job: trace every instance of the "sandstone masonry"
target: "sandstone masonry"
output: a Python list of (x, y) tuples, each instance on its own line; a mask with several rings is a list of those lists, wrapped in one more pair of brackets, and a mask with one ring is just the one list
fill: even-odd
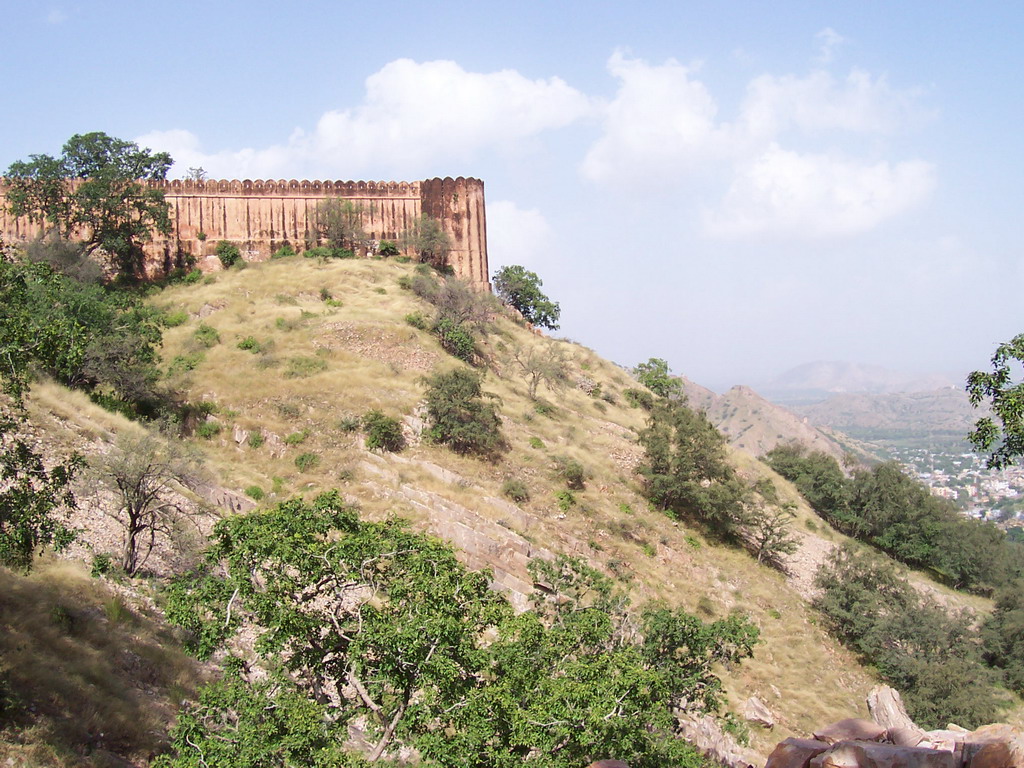
[[(247, 261), (261, 261), (286, 243), (300, 251), (316, 239), (312, 218), (318, 202), (330, 198), (341, 198), (362, 207), (364, 229), (373, 240), (394, 240), (423, 213), (438, 219), (454, 244), (448, 260), (457, 275), (479, 290), (489, 290), (484, 185), (479, 179), (446, 177), (412, 182), (258, 180), (175, 180), (149, 183), (151, 187), (162, 189), (170, 209), (172, 228), (169, 236), (158, 235), (144, 246), (148, 274), (163, 274), (191, 256), (204, 271), (220, 267), (213, 252), (221, 239), (237, 244)], [(25, 217), (14, 217), (8, 212), (0, 181), (0, 237), (9, 242), (24, 242), (42, 234), (46, 227)]]

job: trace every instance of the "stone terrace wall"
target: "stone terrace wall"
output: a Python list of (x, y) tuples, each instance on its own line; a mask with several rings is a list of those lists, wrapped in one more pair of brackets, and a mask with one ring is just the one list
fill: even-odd
[[(171, 211), (172, 229), (170, 236), (158, 235), (145, 246), (148, 271), (159, 274), (180, 263), (182, 256), (194, 256), (201, 268), (215, 270), (219, 265), (214, 254), (217, 242), (225, 239), (238, 245), (248, 261), (262, 261), (287, 242), (299, 251), (315, 239), (313, 215), (319, 201), (337, 196), (363, 207), (363, 227), (371, 238), (394, 240), (423, 213), (438, 219), (452, 238), (453, 246), (449, 259), (456, 275), (480, 289), (489, 290), (484, 183), (476, 178), (447, 178), (411, 182), (259, 180), (174, 180), (150, 184), (163, 190)], [(0, 182), (0, 236), (10, 242), (23, 242), (41, 234), (44, 228), (38, 223), (9, 215)]]

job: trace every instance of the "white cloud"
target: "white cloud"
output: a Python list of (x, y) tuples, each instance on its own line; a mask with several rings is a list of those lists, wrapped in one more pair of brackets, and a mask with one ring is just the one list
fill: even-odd
[(818, 54), (815, 60), (821, 64), (827, 64), (832, 62), (835, 56), (837, 49), (845, 42), (845, 38), (830, 27), (825, 27), (814, 36), (818, 44)]
[(935, 184), (934, 166), (918, 160), (895, 163), (881, 162), (870, 164), (829, 155), (796, 153), (773, 145), (752, 162), (740, 167), (720, 207), (703, 213), (708, 233), (726, 237), (781, 235), (811, 238), (862, 233), (919, 204), (928, 197)]
[(485, 150), (510, 147), (529, 138), (570, 124), (594, 112), (591, 100), (559, 78), (530, 80), (512, 69), (489, 73), (468, 72), (452, 61), (415, 62), (406, 58), (391, 62), (366, 79), (365, 97), (359, 106), (325, 112), (309, 133), (297, 128), (286, 142), (261, 149), (250, 148), (209, 154), (202, 151), (195, 135), (179, 130), (156, 132), (140, 138), (173, 153), (179, 173), (189, 166), (200, 165), (215, 175), (246, 177), (315, 175), (324, 176), (340, 174), (348, 178), (367, 172), (393, 169), (408, 179), (435, 165), (468, 161)]
[[(719, 203), (709, 202), (703, 215), (708, 234), (732, 237), (769, 233), (799, 237), (862, 233), (926, 199), (936, 180), (933, 166), (920, 160), (880, 160), (884, 145), (878, 141), (916, 121), (922, 113), (916, 103), (918, 92), (894, 89), (885, 78), (855, 68), (843, 79), (819, 69), (804, 76), (764, 74), (751, 80), (734, 122), (720, 119), (717, 101), (708, 86), (697, 77), (697, 69), (669, 60), (659, 65), (615, 53), (608, 62), (608, 70), (619, 82), (618, 92), (604, 110), (603, 131), (582, 160), (581, 173), (597, 183), (630, 182), (641, 196), (649, 188), (662, 197), (674, 191), (708, 194), (717, 179), (726, 195)], [(871, 157), (859, 157), (849, 152), (851, 135), (873, 139)], [(821, 38), (830, 50), (841, 42), (841, 37), (826, 29)]]
[(685, 66), (672, 59), (660, 65), (652, 65), (640, 59), (630, 59), (620, 52), (614, 52), (608, 63), (608, 72), (620, 81), (619, 90), (604, 112), (604, 133), (589, 150), (582, 164), (583, 175), (594, 181), (646, 178), (663, 174), (674, 174), (707, 160), (707, 153), (722, 141), (716, 123), (717, 105), (704, 84), (692, 77), (697, 67)]
[(542, 267), (546, 261), (550, 260), (553, 248), (551, 228), (542, 213), (536, 209), (521, 209), (514, 202), (501, 200), (488, 203), (487, 212), (489, 262), (494, 266), (518, 264), (530, 268)]
[(809, 133), (831, 130), (864, 133), (892, 133), (913, 120), (918, 111), (915, 107), (916, 92), (892, 90), (884, 76), (874, 77), (862, 70), (855, 69), (843, 80), (838, 80), (825, 70), (814, 71), (805, 77), (762, 75), (751, 81), (741, 110), (740, 125), (750, 137), (772, 138), (788, 128)]

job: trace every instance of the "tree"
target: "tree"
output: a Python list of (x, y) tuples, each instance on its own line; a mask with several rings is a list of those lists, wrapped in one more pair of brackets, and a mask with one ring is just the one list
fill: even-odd
[(425, 435), (432, 441), (445, 444), (458, 453), (476, 454), (492, 457), (505, 450), (506, 444), (501, 433), (501, 421), (494, 403), (485, 401), (485, 397), (494, 400), (496, 396), (483, 394), (480, 376), (464, 368), (457, 368), (445, 373), (439, 373), (423, 380), (427, 387), (426, 400), (429, 425)]
[(511, 347), (507, 355), (507, 363), (516, 368), (527, 383), (530, 400), (536, 400), (538, 387), (543, 382), (551, 391), (561, 391), (568, 383), (568, 362), (561, 346), (554, 344), (548, 344), (541, 347), (534, 346), (526, 349), (518, 345)]
[(169, 154), (140, 149), (136, 143), (114, 138), (100, 132), (71, 136), (58, 159), (48, 155), (31, 155), (29, 161), (15, 161), (7, 170), (7, 198), (12, 214), (51, 224), (65, 238), (81, 232), (90, 251), (102, 249), (109, 257), (121, 278), (136, 279), (142, 272), (140, 243), (149, 239), (153, 230), (166, 234), (170, 232), (169, 208), (162, 191), (151, 187), (148, 182), (164, 180), (173, 162)]
[(178, 442), (164, 442), (148, 434), (141, 437), (121, 436), (113, 450), (96, 458), (91, 465), (98, 482), (114, 495), (115, 505), (112, 509), (103, 503), (103, 512), (119, 523), (124, 530), (121, 563), (126, 574), (133, 576), (145, 563), (155, 546), (158, 538), (170, 535), (174, 525), (187, 515), (177, 488), (194, 486), (198, 479), (198, 460)]
[(1024, 360), (1024, 334), (1018, 334), (1009, 342), (998, 346), (992, 358), (992, 372), (974, 371), (968, 377), (966, 388), (972, 404), (977, 407), (986, 402), (990, 406), (992, 415), (978, 419), (967, 439), (980, 451), (990, 455), (987, 463), (990, 468), (1004, 468), (1024, 455), (1024, 381), (1013, 382), (1013, 374)]
[(717, 535), (732, 538), (737, 536), (746, 520), (745, 506), (750, 491), (727, 461), (725, 439), (701, 412), (694, 411), (678, 401), (660, 400), (652, 410), (645, 429), (640, 432), (639, 441), (645, 452), (645, 462), (637, 469), (643, 478), (645, 495), (655, 504), (674, 515), (693, 517), (705, 523)]
[(426, 214), (422, 214), (418, 219), (414, 220), (412, 226), (401, 234), (400, 241), (403, 249), (414, 251), (419, 257), (421, 261), (430, 265), (440, 271), (449, 271), (448, 256), (452, 247), (451, 237), (444, 230), (441, 222)]
[(517, 310), (528, 323), (537, 326), (557, 330), (560, 311), (558, 303), (551, 301), (540, 289), (542, 282), (535, 272), (526, 270), (523, 266), (513, 265), (501, 268), (495, 275), (493, 281), (495, 292), (502, 301)]
[(367, 246), (368, 237), (363, 227), (364, 209), (363, 205), (339, 198), (329, 198), (318, 202), (314, 214), (314, 224), (321, 239), (326, 240), (331, 247), (354, 249)]
[(667, 360), (656, 358), (650, 358), (647, 362), (638, 364), (632, 371), (639, 382), (661, 397), (679, 399), (685, 399), (681, 379), (671, 376)]

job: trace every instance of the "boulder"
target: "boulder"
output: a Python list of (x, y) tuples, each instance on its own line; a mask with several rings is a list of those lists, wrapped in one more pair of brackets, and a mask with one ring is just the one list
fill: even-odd
[(829, 749), (830, 745), (825, 742), (807, 739), (788, 738), (779, 743), (768, 758), (765, 768), (808, 768), (811, 759)]
[[(867, 704), (872, 720), (889, 731), (889, 739), (902, 746), (914, 746), (924, 737), (924, 730), (915, 724), (907, 713), (898, 691), (888, 686), (880, 685), (874, 687), (867, 696)], [(918, 742), (913, 742), (916, 735)], [(898, 734), (899, 742), (894, 735)]]
[(1001, 723), (987, 725), (965, 734), (961, 734), (964, 744), (964, 763), (971, 768), (1024, 768), (1024, 733), (1009, 724)]
[(885, 738), (887, 729), (875, 722), (860, 718), (849, 718), (831, 724), (814, 732), (814, 739), (832, 744), (844, 741), (866, 741), (873, 742), (880, 741)]
[(959, 768), (956, 759), (951, 752), (909, 747), (903, 747), (871, 741), (845, 741), (836, 744), (810, 761), (809, 768)]
[(751, 697), (743, 704), (743, 717), (748, 722), (771, 730), (775, 724), (773, 715), (764, 703), (756, 697)]

